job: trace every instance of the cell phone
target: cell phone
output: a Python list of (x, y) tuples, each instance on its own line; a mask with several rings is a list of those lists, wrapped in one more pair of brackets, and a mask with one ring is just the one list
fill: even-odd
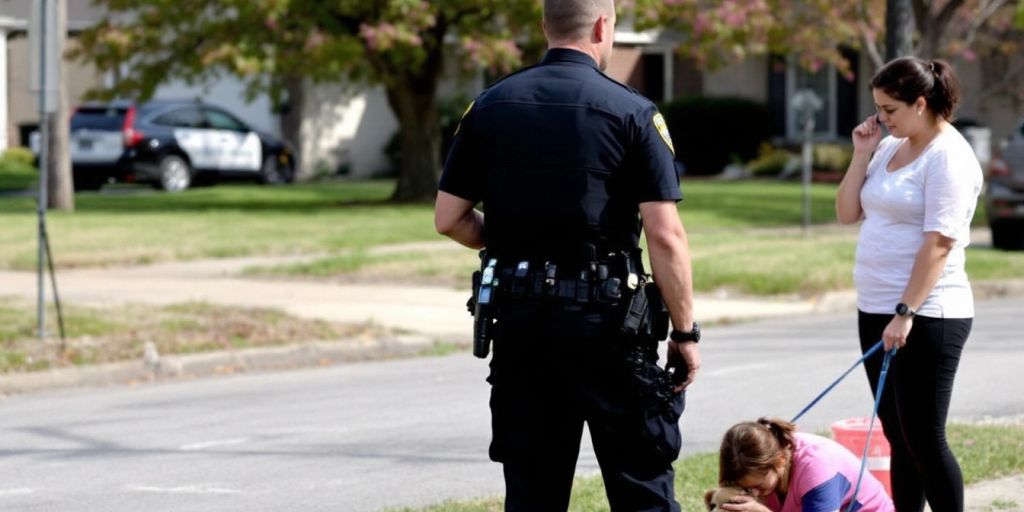
[(874, 115), (877, 126), (878, 125), (882, 125), (882, 123), (878, 114)]

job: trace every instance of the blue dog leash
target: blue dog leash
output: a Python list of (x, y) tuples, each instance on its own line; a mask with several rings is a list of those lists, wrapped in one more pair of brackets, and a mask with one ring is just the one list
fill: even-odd
[[(857, 483), (848, 508), (846, 512), (853, 512), (853, 508), (863, 480), (864, 472), (866, 468), (868, 454), (871, 442), (871, 437), (875, 420), (877, 416), (879, 404), (886, 379), (890, 363), (897, 350), (895, 347), (891, 350), (886, 352), (882, 364), (871, 417), (866, 437), (865, 446), (862, 455), (862, 460)], [(876, 346), (881, 345), (881, 341)]]
[(869, 357), (883, 347), (883, 341), (879, 341), (874, 345), (858, 360), (837, 379), (815, 398), (794, 417), (790, 422), (795, 423), (808, 411), (814, 406), (852, 371), (859, 366)]
[[(870, 421), (865, 444), (861, 459), (861, 465), (857, 482), (847, 512), (853, 512), (853, 506), (859, 493), (867, 463), (867, 455), (870, 447), (871, 437), (878, 409), (889, 367), (892, 357), (897, 353), (894, 347), (892, 350), (885, 352), (874, 401), (872, 415)], [(880, 340), (865, 352), (864, 355), (798, 413), (790, 422), (794, 423), (822, 399), (827, 394), (856, 368), (862, 364), (865, 360), (884, 346), (884, 342)]]

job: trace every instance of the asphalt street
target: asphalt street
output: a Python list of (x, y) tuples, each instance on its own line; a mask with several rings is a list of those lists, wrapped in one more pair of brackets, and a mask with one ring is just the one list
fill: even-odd
[[(248, 511), (317, 510), (374, 511), (387, 507), (425, 505), (449, 499), (501, 494), (500, 467), (486, 460), (489, 426), (486, 364), (464, 353), (451, 356), (341, 365), (330, 367), (89, 390), (46, 392), (5, 398), (0, 404), (0, 511)], [(764, 415), (791, 416), (858, 358), (853, 311), (848, 314), (777, 319), (707, 329), (701, 344), (705, 367), (688, 396), (688, 408), (682, 420), (686, 453), (714, 450), (725, 428), (738, 421)], [(962, 362), (951, 412), (954, 421), (1024, 416), (1023, 342), (1018, 325), (1024, 299), (981, 301), (975, 326)], [(858, 370), (801, 421), (803, 431), (827, 431), (832, 421), (869, 414), (871, 405), (865, 377)], [(598, 468), (588, 443), (578, 469), (581, 474), (594, 474)]]

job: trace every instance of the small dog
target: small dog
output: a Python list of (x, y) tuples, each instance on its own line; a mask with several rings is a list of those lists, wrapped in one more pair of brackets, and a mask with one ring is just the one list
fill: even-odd
[(707, 490), (704, 497), (705, 504), (709, 512), (717, 512), (720, 510), (719, 506), (723, 504), (728, 503), (730, 499), (736, 496), (745, 496), (749, 494), (743, 489), (736, 487), (726, 486)]

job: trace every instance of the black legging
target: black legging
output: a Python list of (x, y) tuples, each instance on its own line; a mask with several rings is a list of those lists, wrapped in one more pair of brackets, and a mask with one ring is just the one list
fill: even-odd
[[(947, 443), (945, 427), (954, 380), (961, 354), (972, 325), (972, 319), (945, 319), (916, 316), (905, 346), (892, 359), (879, 408), (879, 416), (883, 424), (884, 432), (891, 446), (891, 481), (895, 507), (898, 512), (921, 512), (926, 499), (933, 512), (963, 512), (963, 481), (960, 467)], [(862, 352), (878, 342), (893, 315), (859, 312), (859, 329)], [(864, 362), (872, 391), (876, 391), (883, 355), (881, 350)]]

